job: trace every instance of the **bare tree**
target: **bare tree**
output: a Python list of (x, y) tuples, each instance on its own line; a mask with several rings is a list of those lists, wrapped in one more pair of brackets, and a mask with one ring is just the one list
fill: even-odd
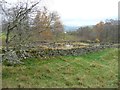
[[(19, 41), (18, 39), (19, 45), (23, 42), (22, 39), (24, 39), (24, 36), (22, 36), (23, 31), (28, 30), (22, 27), (24, 26), (22, 25), (26, 25), (24, 27), (27, 27), (28, 25), (28, 20), (27, 22), (28, 18), (28, 15), (32, 10), (39, 2), (37, 2), (28, 7), (28, 3), (27, 2), (21, 5), (17, 5), (12, 7), (10, 6), (11, 7), (7, 7), (8, 3), (4, 1), (5, 2), (1, 1), (0, 3), (0, 7), (4, 15), (4, 22), (5, 28), (2, 29), (4, 29), (3, 32), (5, 31), (6, 33), (6, 40), (5, 38), (6, 46), (6, 50), (9, 51), (9, 46), (11, 41), (16, 38), (19, 37)], [(26, 31), (25, 33), (27, 33)], [(16, 32), (18, 33), (15, 33)]]
[(60, 19), (60, 17), (57, 12), (53, 12), (53, 21), (51, 22), (53, 22), (51, 26), (52, 26), (52, 30), (54, 37), (57, 41), (58, 38), (60, 41), (60, 39), (64, 39), (64, 28), (62, 23)]

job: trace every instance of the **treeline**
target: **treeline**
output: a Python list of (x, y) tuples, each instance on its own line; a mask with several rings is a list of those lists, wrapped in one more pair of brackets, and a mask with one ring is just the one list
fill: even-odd
[(72, 32), (68, 32), (69, 35), (73, 35), (74, 36), (78, 39), (82, 41), (82, 40), (85, 41), (89, 41), (104, 42), (118, 42), (118, 38), (119, 34), (118, 29), (118, 20), (110, 19), (108, 20), (107, 20), (104, 22), (102, 22), (102, 21), (96, 24), (97, 25), (89, 26), (81, 27), (77, 30)]

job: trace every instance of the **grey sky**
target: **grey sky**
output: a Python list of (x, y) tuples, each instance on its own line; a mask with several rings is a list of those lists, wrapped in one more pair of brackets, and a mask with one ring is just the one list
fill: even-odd
[[(62, 22), (64, 23), (62, 24), (69, 25), (75, 25), (79, 26), (86, 25), (92, 25), (98, 23), (100, 21), (104, 21), (106, 19), (117, 19), (118, 17), (118, 1), (120, 0), (44, 0), (44, 2), (42, 2), (42, 4), (47, 6), (51, 11), (56, 11), (60, 14)], [(8, 0), (6, 1), (13, 2), (20, 1), (22, 0)], [(34, 1), (36, 0), (32, 0), (30, 1)]]

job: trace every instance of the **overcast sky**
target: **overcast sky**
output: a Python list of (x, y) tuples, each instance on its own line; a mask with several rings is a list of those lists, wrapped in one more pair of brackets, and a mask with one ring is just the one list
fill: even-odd
[[(53, 11), (57, 11), (59, 14), (63, 23), (63, 24), (68, 25), (72, 25), (72, 26), (76, 25), (78, 26), (89, 25), (93, 25), (99, 22), (100, 21), (104, 21), (106, 19), (117, 19), (118, 17), (118, 4), (119, 0), (45, 0), (44, 4), (47, 5), (48, 8)], [(10, 2), (16, 1), (18, 0), (6, 0)]]

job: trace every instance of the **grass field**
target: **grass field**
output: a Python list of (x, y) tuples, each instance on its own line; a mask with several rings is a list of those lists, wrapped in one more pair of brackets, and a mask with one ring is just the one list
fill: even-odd
[(118, 50), (116, 49), (106, 49), (101, 51), (80, 56), (71, 56), (55, 57), (47, 59), (32, 58), (30, 59), (24, 60), (25, 65), (13, 66), (7, 66), (3, 65), (3, 71), (2, 75), (3, 81), (3, 88), (7, 88), (5, 87), (12, 88), (16, 88), (20, 87), (23, 88), (28, 88), (53, 87), (76, 88), (88, 88), (86, 87), (95, 88), (103, 88), (101, 87), (108, 88), (113, 88), (118, 87)]

